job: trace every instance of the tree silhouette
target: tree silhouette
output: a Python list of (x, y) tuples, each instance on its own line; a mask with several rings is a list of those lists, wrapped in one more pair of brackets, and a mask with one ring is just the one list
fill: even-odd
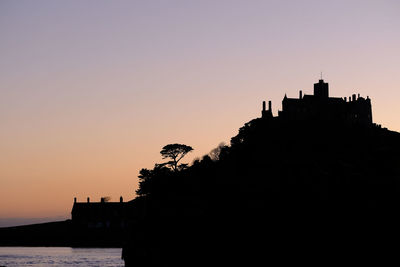
[(220, 157), (221, 151), (226, 145), (224, 142), (221, 142), (218, 146), (210, 151), (208, 155), (210, 156), (211, 160), (216, 161), (218, 161)]
[(169, 144), (163, 147), (161, 151), (160, 152), (164, 160), (165, 159), (167, 158), (172, 159), (164, 164), (170, 167), (171, 167), (173, 171), (177, 171), (183, 168), (188, 165), (181, 164), (182, 166), (178, 165), (179, 161), (188, 153), (194, 149), (190, 146), (188, 146), (183, 144), (179, 144), (175, 143), (176, 144)]
[(141, 196), (145, 196), (159, 191), (164, 186), (160, 185), (162, 180), (164, 180), (168, 177), (171, 172), (172, 171), (168, 168), (163, 165), (165, 164), (155, 164), (155, 167), (152, 169), (148, 169), (144, 168), (140, 170), (138, 178), (139, 178), (139, 187), (136, 191), (137, 195)]

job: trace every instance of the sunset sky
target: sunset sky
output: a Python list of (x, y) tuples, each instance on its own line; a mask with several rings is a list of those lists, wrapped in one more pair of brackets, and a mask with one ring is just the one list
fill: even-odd
[(331, 96), (347, 96), (357, 92), (372, 99), (373, 121), (394, 131), (400, 131), (400, 4), (398, 0), (284, 1), (224, 1), (220, 0), (202, 1), (100, 1), (6, 1), (2, 0), (0, 5), (0, 226), (32, 222), (32, 218), (61, 219), (70, 217), (73, 199), (99, 201), (101, 196), (111, 196), (117, 202), (122, 195), (126, 201), (134, 198), (139, 170), (163, 161), (159, 153), (164, 145), (177, 142), (192, 146), (195, 150), (184, 159), (188, 162), (209, 152), (221, 142), (228, 142), (244, 123), (261, 115), (262, 100), (272, 100), (273, 112), (276, 116), (285, 92), (290, 97), (298, 97), (298, 90), (310, 94), (322, 71), (324, 80), (329, 83)]

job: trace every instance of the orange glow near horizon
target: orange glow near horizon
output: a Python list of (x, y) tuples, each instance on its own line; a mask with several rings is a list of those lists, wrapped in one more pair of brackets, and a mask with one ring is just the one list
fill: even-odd
[(102, 196), (112, 196), (111, 201), (119, 201), (120, 195), (127, 201), (134, 198), (138, 182), (137, 176), (141, 168), (151, 168), (162, 161), (159, 152), (164, 145), (171, 143), (183, 143), (195, 148), (184, 160), (189, 163), (195, 158), (204, 156), (221, 142), (228, 143), (244, 123), (261, 115), (262, 100), (271, 100), (274, 116), (280, 108), (283, 96), (298, 97), (298, 90), (309, 95), (322, 70), (324, 80), (329, 83), (331, 96), (348, 96), (355, 92), (372, 99), (373, 121), (391, 130), (400, 131), (400, 106), (397, 102), (400, 98), (400, 33), (400, 6), (396, 1), (362, 2), (336, 1), (332, 3), (311, 0), (305, 2), (265, 1), (250, 3), (237, 1), (165, 2), (122, 2), (97, 1), (95, 6), (86, 2), (57, 2), (42, 0), (33, 2), (3, 1), (0, 5), (0, 33), (2, 37), (0, 71), (0, 218), (69, 217), (75, 196), (80, 201), (99, 201)]

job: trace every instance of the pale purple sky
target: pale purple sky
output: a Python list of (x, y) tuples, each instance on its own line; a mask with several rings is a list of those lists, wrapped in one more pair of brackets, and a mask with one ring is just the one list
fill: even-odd
[(330, 95), (343, 96), (359, 93), (372, 99), (374, 122), (400, 132), (400, 1), (390, 1), (148, 1), (39, 1), (0, 1), (0, 218), (68, 216), (75, 196), (82, 201), (89, 195), (94, 201), (103, 196), (133, 198), (139, 169), (162, 161), (159, 152), (163, 145), (173, 142), (185, 143), (196, 148), (188, 160), (204, 155), (222, 141), (227, 142), (244, 123), (260, 115), (262, 100), (272, 100), (275, 115), (286, 92), (289, 97), (298, 97), (298, 89), (310, 94), (321, 72), (330, 86)]

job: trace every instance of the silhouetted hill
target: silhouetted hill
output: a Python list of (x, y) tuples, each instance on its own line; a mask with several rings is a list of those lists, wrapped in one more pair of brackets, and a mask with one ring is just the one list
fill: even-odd
[(72, 232), (70, 220), (62, 221), (28, 225), (9, 227), (0, 228), (0, 245), (3, 246), (64, 246), (71, 243), (72, 235), (71, 237)]
[(0, 228), (0, 246), (56, 246), (79, 247), (122, 247), (124, 238), (124, 232), (118, 230), (90, 229), (83, 228), (73, 224), (71, 220), (61, 221), (20, 226)]
[(245, 124), (231, 140), (231, 145), (222, 148), (216, 160), (206, 156), (195, 162), (185, 170), (174, 172), (162, 166), (157, 166), (141, 177), (140, 190), (143, 215), (135, 224), (130, 234), (130, 243), (123, 248), (127, 266), (162, 266), (204, 264), (260, 264), (271, 263), (276, 260), (310, 264), (317, 260), (317, 255), (338, 260), (348, 254), (355, 256), (355, 251), (351, 252), (352, 245), (365, 251), (377, 248), (377, 244), (388, 244), (384, 238), (397, 236), (397, 212), (400, 202), (399, 189), (400, 167), (400, 134), (371, 124), (362, 124), (339, 121), (317, 121), (313, 120), (291, 121), (275, 118), (259, 118)]

